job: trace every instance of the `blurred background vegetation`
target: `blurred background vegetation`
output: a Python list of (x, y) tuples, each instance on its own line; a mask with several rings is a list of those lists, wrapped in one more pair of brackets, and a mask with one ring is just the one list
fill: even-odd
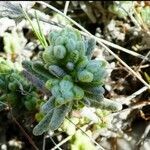
[(69, 1), (46, 1), (46, 3), (56, 8), (78, 23), (96, 37), (98, 38), (109, 48), (139, 76), (148, 84), (143, 84), (128, 68), (124, 67), (121, 62), (108, 52), (106, 48), (99, 44), (97, 44), (92, 57), (98, 59), (103, 59), (108, 61), (109, 65), (107, 69), (109, 75), (104, 86), (105, 90), (105, 97), (114, 101), (121, 103), (123, 108), (120, 112), (112, 113), (111, 111), (86, 107), (72, 112), (69, 118), (65, 120), (59, 129), (54, 132), (49, 132), (40, 136), (34, 136), (32, 133), (33, 128), (42, 117), (39, 111), (40, 105), (48, 99), (43, 92), (37, 89), (22, 76), (19, 72), (23, 69), (21, 64), (23, 60), (35, 60), (39, 52), (44, 50), (43, 46), (37, 38), (39, 32), (35, 33), (30, 22), (25, 17), (20, 8), (20, 4), (26, 11), (32, 20), (33, 25), (38, 31), (37, 21), (34, 14), (36, 9), (42, 31), (46, 38), (49, 32), (55, 29), (62, 28), (67, 25), (76, 26), (57, 12), (47, 7), (44, 4), (36, 2), (27, 2), (23, 1), (17, 2), (5, 2), (1, 1), (0, 4), (0, 145), (2, 150), (13, 150), (20, 149), (25, 150), (32, 149), (47, 150), (51, 149), (76, 150), (95, 150), (99, 149), (114, 150), (150, 150), (150, 100), (150, 91), (147, 85), (150, 85), (150, 2), (148, 1)]

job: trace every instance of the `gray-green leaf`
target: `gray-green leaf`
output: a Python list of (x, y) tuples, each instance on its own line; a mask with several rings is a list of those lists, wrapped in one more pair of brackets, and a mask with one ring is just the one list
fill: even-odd
[(53, 114), (53, 110), (52, 110), (50, 111), (49, 111), (45, 117), (40, 121), (38, 125), (35, 126), (33, 130), (33, 134), (37, 136), (40, 135), (41, 135), (46, 131), (48, 130), (49, 124), (51, 120)]
[(54, 108), (55, 104), (55, 99), (52, 95), (52, 97), (50, 97), (48, 101), (44, 104), (42, 105), (41, 110), (42, 113), (46, 114)]
[(59, 128), (63, 121), (66, 115), (70, 110), (70, 107), (73, 105), (70, 104), (68, 105), (63, 105), (57, 108), (55, 108), (54, 112), (49, 125), (49, 129), (53, 131)]

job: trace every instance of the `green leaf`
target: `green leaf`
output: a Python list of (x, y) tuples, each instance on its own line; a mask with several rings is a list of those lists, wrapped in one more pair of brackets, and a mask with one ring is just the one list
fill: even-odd
[(44, 36), (41, 30), (41, 27), (40, 27), (38, 18), (36, 13), (35, 11), (35, 16), (37, 21), (38, 29), (37, 28), (33, 23), (27, 12), (23, 9), (22, 10), (22, 11), (25, 17), (29, 22), (31, 26), (34, 33), (44, 48), (47, 46), (48, 46), (48, 45)]
[(61, 80), (60, 83), (59, 82), (61, 92), (63, 93), (67, 91), (70, 91), (73, 87), (73, 83), (71, 81), (65, 80)]
[(55, 46), (52, 45), (47, 47), (46, 47), (42, 55), (42, 57), (45, 63), (50, 65), (53, 64), (57, 63), (57, 61), (55, 57), (53, 55), (53, 47)]
[(59, 128), (62, 123), (63, 122), (66, 115), (69, 111), (71, 106), (73, 105), (70, 104), (68, 105), (63, 105), (57, 108), (55, 108), (54, 112), (51, 119), (49, 126), (49, 129), (53, 131)]
[(93, 82), (102, 81), (107, 77), (107, 72), (105, 68), (99, 68), (101, 69), (97, 70), (98, 71), (93, 73), (94, 77)]
[(89, 59), (91, 59), (92, 53), (95, 47), (96, 43), (96, 42), (94, 38), (91, 38), (87, 40), (86, 43), (86, 55), (87, 55)]
[(90, 107), (91, 106), (92, 108), (90, 100), (87, 98), (85, 96), (82, 100), (83, 104), (88, 107)]
[(36, 62), (32, 62), (32, 69), (37, 73), (41, 75), (48, 80), (49, 78), (53, 78), (49, 72), (49, 71), (45, 69), (43, 63), (39, 61), (34, 61)]
[(150, 77), (145, 71), (144, 74), (149, 84), (150, 84)]
[(60, 106), (67, 103), (63, 97), (57, 96), (56, 101), (55, 99), (55, 104), (56, 106)]
[(9, 90), (13, 91), (14, 93), (18, 88), (19, 90), (19, 85), (17, 81), (13, 81), (15, 82), (10, 82), (8, 85)]
[(103, 100), (104, 97), (103, 94), (99, 93), (100, 94), (93, 94), (95, 93), (89, 94), (91, 93), (86, 93), (86, 95), (89, 99), (90, 97), (90, 100), (98, 101), (98, 102), (102, 100)]
[(52, 94), (54, 97), (61, 96), (60, 88), (58, 84), (57, 84), (53, 86), (51, 90)]
[(66, 74), (66, 73), (63, 69), (56, 65), (50, 65), (48, 68), (50, 73), (55, 76), (55, 77), (60, 78), (64, 77)]
[(93, 78), (93, 74), (90, 72), (86, 70), (82, 70), (84, 71), (78, 72), (77, 76), (78, 76), (79, 81), (84, 82), (92, 82)]
[(52, 110), (48, 112), (46, 116), (44, 116), (44, 118), (40, 121), (38, 125), (35, 126), (33, 130), (33, 134), (37, 136), (40, 135), (41, 135), (48, 130), (49, 124), (51, 121), (53, 114), (53, 110)]
[(75, 86), (73, 87), (74, 97), (77, 101), (78, 100), (82, 99), (84, 97), (84, 93), (83, 89), (77, 86)]
[(150, 26), (150, 16), (149, 18), (150, 14), (150, 6), (147, 6), (141, 9), (141, 16), (144, 22), (149, 26)]
[[(25, 60), (25, 61), (22, 62), (23, 69), (24, 67), (28, 72), (34, 76), (35, 76), (41, 80), (43, 81), (47, 81), (48, 78), (44, 76), (42, 75), (44, 74), (40, 74), (33, 70), (32, 66), (32, 62), (30, 61)], [(25, 73), (25, 72), (24, 71), (24, 73)]]
[(60, 35), (59, 31), (51, 31), (49, 34), (48, 38), (51, 45), (55, 43), (55, 41)]
[(77, 64), (77, 68), (78, 70), (82, 70), (87, 66), (88, 62), (88, 59), (85, 55), (84, 58), (83, 56)]
[(73, 101), (74, 97), (74, 95), (72, 91), (65, 91), (62, 93), (62, 97), (65, 99), (66, 103), (72, 101)]
[(86, 51), (85, 45), (83, 41), (77, 41), (77, 44), (76, 48), (79, 52), (81, 56), (84, 56), (85, 55), (85, 51)]
[(53, 50), (54, 54), (54, 57), (58, 59), (63, 59), (65, 57), (66, 53), (66, 48), (62, 45), (56, 45), (58, 46), (54, 46)]
[[(40, 25), (38, 16), (37, 15), (36, 10), (35, 12), (35, 16), (37, 21), (39, 32), (39, 34), (42, 40), (42, 42), (45, 47), (48, 46), (47, 42), (42, 30)], [(39, 38), (39, 40), (40, 40), (40, 39)]]
[(71, 51), (68, 56), (68, 58), (69, 56), (68, 61), (74, 62), (72, 63), (77, 63), (77, 60), (78, 62), (80, 55), (79, 57), (79, 52), (76, 50), (72, 51)]
[(103, 87), (101, 86), (90, 87), (86, 87), (86, 85), (84, 86), (85, 92), (92, 94), (104, 94), (105, 91)]
[(45, 85), (42, 79), (41, 81), (41, 78), (39, 78), (36, 76), (25, 70), (22, 71), (22, 72), (25, 78), (29, 80), (32, 84), (42, 92), (47, 95), (50, 96), (51, 96), (51, 92), (45, 88)]
[(55, 45), (64, 45), (66, 41), (66, 36), (62, 35), (62, 36), (57, 37), (55, 41)]
[(46, 114), (53, 109), (54, 109), (55, 105), (54, 106), (55, 102), (55, 98), (53, 96), (49, 98), (47, 102), (42, 105), (40, 110), (41, 110), (42, 113)]
[(97, 70), (101, 69), (103, 62), (98, 60), (89, 60), (89, 61), (86, 67), (87, 70), (93, 73), (99, 71)]
[(76, 42), (71, 38), (69, 39), (67, 39), (66, 45), (65, 45), (68, 51), (71, 52), (69, 51), (74, 51), (76, 48)]
[(90, 99), (90, 104), (91, 102), (90, 106), (93, 107), (100, 108), (101, 109), (105, 109), (113, 112), (118, 111), (122, 109), (122, 105), (119, 103), (111, 100), (105, 99), (104, 99), (100, 101), (98, 101), (87, 98), (89, 101)]

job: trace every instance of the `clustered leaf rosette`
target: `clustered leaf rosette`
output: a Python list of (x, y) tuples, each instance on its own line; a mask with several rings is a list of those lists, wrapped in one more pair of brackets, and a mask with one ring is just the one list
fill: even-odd
[[(33, 130), (34, 135), (40, 135), (44, 132), (49, 130), (56, 130), (60, 126), (64, 119), (67, 113), (74, 109), (87, 105), (93, 107), (99, 107), (103, 105), (106, 109), (108, 102), (108, 106), (114, 110), (118, 109), (118, 106), (109, 101), (104, 103), (104, 90), (103, 86), (105, 79), (107, 75), (106, 68), (106, 62), (101, 60), (91, 60), (92, 52), (94, 48), (96, 43), (94, 39), (84, 39), (78, 30), (71, 28), (67, 27), (63, 29), (50, 32), (48, 39), (50, 44), (46, 47), (44, 51), (39, 53), (39, 59), (36, 61), (24, 61), (23, 65), (25, 69), (33, 74), (37, 77), (44, 82), (46, 88), (50, 91), (52, 95), (49, 99), (41, 108), (41, 112), (45, 114), (45, 116)], [(114, 108), (109, 106), (113, 104)]]
[(14, 109), (16, 110), (16, 112), (24, 108), (26, 108), (26, 110), (31, 111), (35, 110), (37, 101), (39, 100), (39, 97), (35, 89), (24, 77), (16, 68), (15, 70), (15, 65), (11, 61), (5, 60), (2, 58), (0, 58), (0, 95), (0, 101), (6, 103)]

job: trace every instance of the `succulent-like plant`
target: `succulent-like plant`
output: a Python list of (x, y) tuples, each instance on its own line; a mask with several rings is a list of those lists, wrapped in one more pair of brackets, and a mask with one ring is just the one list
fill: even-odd
[(16, 28), (15, 30), (14, 28), (11, 33), (5, 32), (4, 35), (3, 39), (4, 45), (4, 50), (7, 56), (7, 58), (9, 58), (13, 61), (15, 61), (17, 57), (21, 52), (21, 51), (23, 48), (26, 42), (26, 40), (21, 32), (17, 32)]
[(95, 40), (91, 39), (84, 39), (78, 30), (71, 28), (67, 27), (63, 29), (50, 32), (48, 39), (49, 45), (44, 51), (39, 53), (39, 59), (35, 61), (23, 61), (23, 67), (30, 73), (39, 79), (45, 86), (47, 90), (51, 91), (52, 96), (41, 108), (41, 112), (45, 114), (45, 116), (33, 130), (34, 135), (40, 135), (44, 132), (49, 130), (56, 130), (60, 126), (68, 112), (74, 109), (82, 107), (87, 104), (92, 107), (96, 107), (103, 106), (113, 111), (120, 109), (120, 105), (109, 100), (105, 100), (103, 95), (104, 93), (104, 88), (102, 87), (105, 81), (107, 75), (106, 68), (106, 62), (101, 60), (91, 60), (92, 52), (95, 45)]
[(146, 23), (149, 27), (150, 25), (150, 17), (149, 19), (150, 13), (150, 6), (145, 6), (147, 7), (142, 8), (140, 14), (141, 12), (141, 16), (145, 24)]
[(36, 108), (38, 100), (40, 100), (39, 96), (36, 90), (24, 77), (21, 73), (15, 66), (11, 61), (5, 60), (2, 58), (0, 58), (0, 95), (1, 93), (0, 101), (6, 103), (13, 108), (17, 112), (22, 109), (24, 108), (28, 111), (34, 111)]
[(132, 8), (134, 5), (132, 1), (117, 1), (119, 2), (115, 1), (114, 0), (113, 4), (109, 5), (108, 10), (119, 17), (120, 18), (124, 18), (125, 20), (128, 15), (128, 13), (133, 14), (133, 12)]

